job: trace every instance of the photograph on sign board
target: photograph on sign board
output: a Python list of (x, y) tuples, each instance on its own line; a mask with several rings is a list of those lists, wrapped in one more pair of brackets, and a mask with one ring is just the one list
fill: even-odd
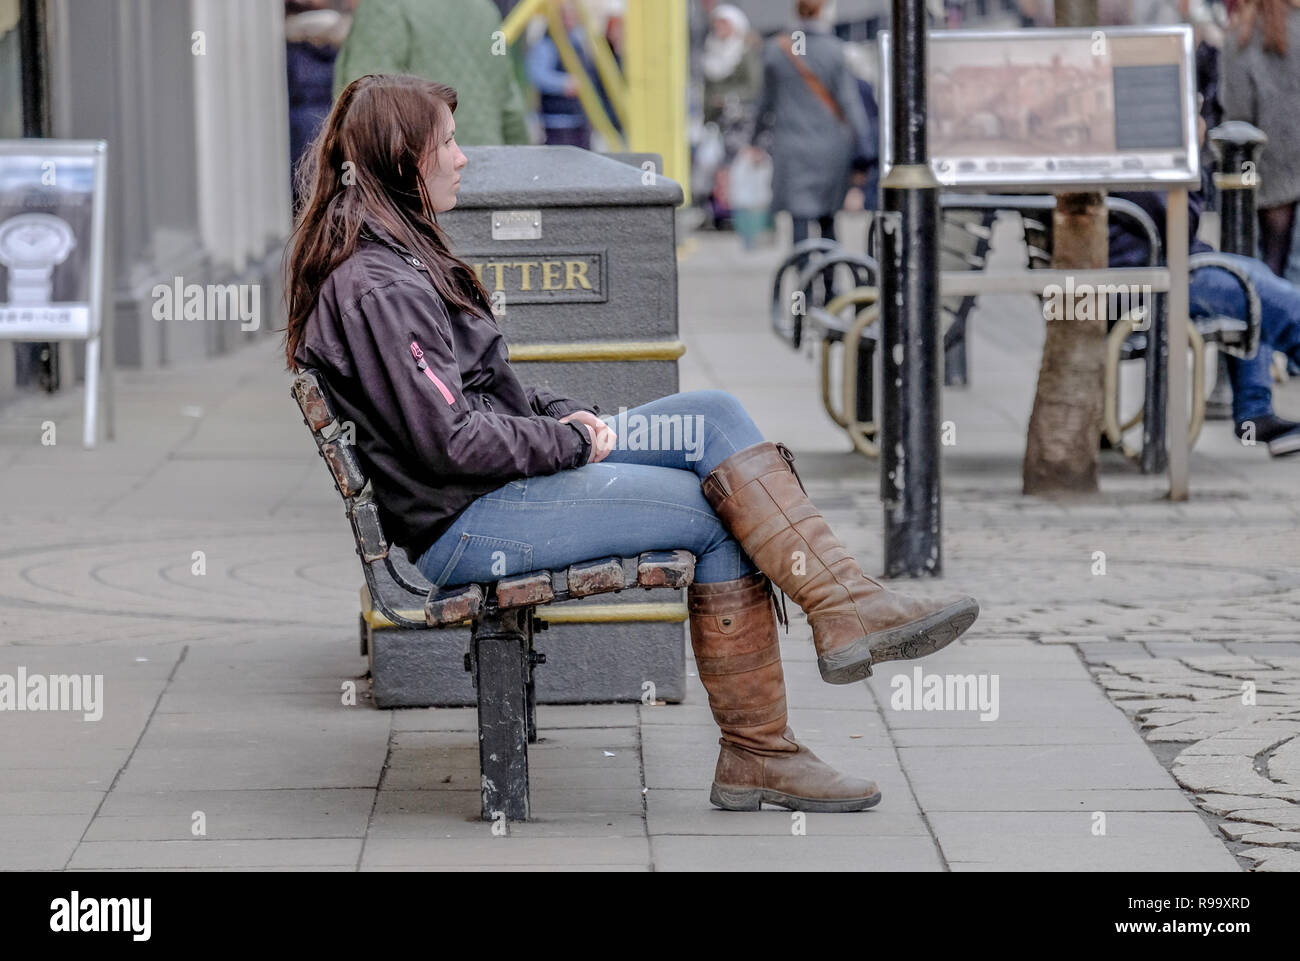
[(58, 157), (12, 154), (0, 156), (0, 336), (83, 337), (90, 333), (91, 265), (95, 159), (88, 157)]
[(932, 75), (933, 130), (937, 144), (942, 144), (945, 154), (1011, 156), (1066, 148), (1075, 153), (1103, 153), (1115, 150), (1114, 105), (1109, 81), (1110, 59), (1092, 55), (1087, 43), (1035, 40), (1008, 47), (961, 45), (935, 64)]

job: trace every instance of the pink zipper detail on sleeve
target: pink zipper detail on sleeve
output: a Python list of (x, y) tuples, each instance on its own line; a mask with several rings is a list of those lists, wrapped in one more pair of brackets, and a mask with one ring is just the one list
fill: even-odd
[(416, 361), (418, 367), (437, 388), (449, 406), (455, 406), (455, 397), (447, 387), (434, 373), (424, 359), (424, 354), (417, 342), (412, 341), (410, 347), (411, 354)]

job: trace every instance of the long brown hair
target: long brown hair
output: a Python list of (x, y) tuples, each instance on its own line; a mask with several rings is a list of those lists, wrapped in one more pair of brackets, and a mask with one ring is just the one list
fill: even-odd
[(1288, 13), (1298, 4), (1293, 0), (1239, 0), (1230, 6), (1230, 13), (1237, 26), (1236, 39), (1239, 47), (1245, 47), (1251, 42), (1258, 25), (1262, 30), (1262, 49), (1285, 57), (1288, 45), (1287, 24)]
[(367, 220), (384, 230), (421, 260), (440, 297), (451, 307), (478, 313), (489, 309), (489, 297), (471, 268), (453, 255), (437, 221), (420, 167), (421, 159), (444, 140), (459, 99), (455, 90), (446, 85), (407, 75), (366, 75), (355, 80), (342, 91), (297, 173), (304, 200), (289, 241), (285, 283), (288, 313), (284, 347), (289, 370), (296, 369), (295, 356), (321, 289), (332, 271), (354, 253)]

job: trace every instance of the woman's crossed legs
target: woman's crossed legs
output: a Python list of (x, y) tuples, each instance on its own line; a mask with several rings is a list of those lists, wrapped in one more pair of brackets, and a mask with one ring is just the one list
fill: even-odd
[(738, 451), (764, 440), (739, 401), (724, 391), (706, 390), (679, 393), (603, 418), (619, 435), (618, 445), (604, 461), (572, 470), (512, 481), (476, 500), (420, 559), (418, 566), (425, 577), (439, 586), (495, 580), (533, 570), (560, 568), (576, 562), (612, 555), (633, 556), (644, 551), (686, 549), (697, 555), (696, 583), (714, 583), (738, 579), (757, 570), (711, 508), (699, 484), (716, 465)]

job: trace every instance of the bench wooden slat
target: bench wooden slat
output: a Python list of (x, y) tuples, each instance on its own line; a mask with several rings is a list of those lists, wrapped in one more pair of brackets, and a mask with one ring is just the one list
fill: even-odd
[(508, 609), (548, 603), (555, 597), (550, 571), (541, 571), (514, 578), (496, 581), (496, 596), (498, 607)]
[(445, 627), (476, 619), (482, 611), (484, 597), (481, 586), (473, 584), (444, 593), (435, 588), (428, 596), (425, 606), (426, 623), (431, 627)]
[(302, 373), (297, 376), (293, 385), (293, 394), (310, 429), (314, 432), (323, 432), (336, 418), (318, 379), (313, 373)]
[(379, 518), (377, 505), (371, 500), (359, 500), (353, 504), (348, 513), (358, 545), (358, 552), (366, 564), (382, 560), (388, 556), (388, 545), (385, 539)]
[(639, 586), (648, 589), (660, 587), (669, 588), (682, 588), (688, 586), (693, 580), (696, 559), (692, 553), (684, 550), (675, 550), (662, 552), (647, 552), (639, 556), (637, 582)]
[(354, 497), (360, 494), (366, 483), (366, 478), (358, 460), (353, 446), (342, 442), (325, 442), (320, 445), (320, 452), (329, 467), (339, 491), (344, 497)]
[(607, 592), (621, 590), (627, 586), (621, 558), (612, 557), (589, 562), (570, 565), (567, 572), (568, 592), (572, 597), (584, 597)]

